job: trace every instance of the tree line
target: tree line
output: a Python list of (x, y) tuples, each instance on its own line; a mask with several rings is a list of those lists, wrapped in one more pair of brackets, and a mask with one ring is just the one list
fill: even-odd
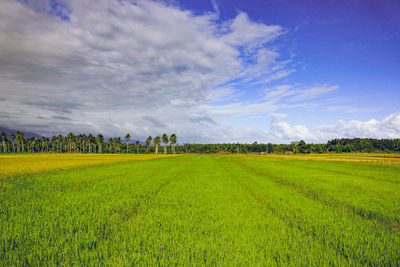
[(204, 153), (208, 154), (221, 153), (257, 153), (280, 154), (295, 154), (324, 153), (360, 152), (400, 152), (400, 139), (383, 139), (361, 138), (343, 138), (328, 141), (326, 144), (319, 144), (307, 143), (303, 141), (297, 141), (290, 144), (273, 144), (271, 143), (263, 144), (255, 142), (251, 144), (232, 143), (218, 144), (185, 144), (177, 146), (177, 153)]
[(273, 143), (261, 144), (255, 142), (251, 144), (232, 143), (214, 144), (186, 144), (177, 145), (177, 134), (157, 136), (153, 138), (150, 136), (142, 143), (138, 140), (134, 142), (130, 142), (132, 138), (129, 133), (125, 135), (125, 138), (118, 137), (108, 138), (107, 141), (101, 133), (96, 136), (89, 134), (77, 134), (70, 133), (66, 136), (61, 135), (49, 137), (43, 137), (38, 139), (34, 137), (24, 138), (24, 132), (18, 131), (8, 136), (4, 131), (1, 135), (0, 151), (6, 153), (17, 153), (28, 152), (32, 153), (41, 152), (70, 153), (135, 153), (139, 154), (148, 153), (159, 153), (159, 147), (163, 145), (163, 153), (202, 153), (206, 154), (229, 153), (255, 153), (294, 154), (323, 153), (362, 152), (400, 152), (400, 139), (346, 138), (329, 140), (326, 144), (308, 144), (303, 141), (297, 141), (290, 144), (271, 144)]
[(176, 153), (175, 147), (177, 142), (177, 138), (176, 134), (157, 136), (153, 139), (150, 135), (145, 142), (145, 146), (138, 140), (135, 142), (130, 142), (132, 137), (128, 132), (123, 140), (121, 137), (115, 137), (106, 139), (101, 133), (96, 136), (89, 134), (74, 134), (72, 132), (65, 136), (61, 135), (49, 137), (43, 137), (39, 138), (33, 137), (25, 138), (23, 132), (18, 131), (8, 136), (4, 131), (0, 136), (0, 151), (4, 153), (17, 153), (28, 152), (32, 153), (41, 152), (68, 153), (138, 153), (154, 153), (158, 154), (159, 147), (163, 142), (164, 153)]

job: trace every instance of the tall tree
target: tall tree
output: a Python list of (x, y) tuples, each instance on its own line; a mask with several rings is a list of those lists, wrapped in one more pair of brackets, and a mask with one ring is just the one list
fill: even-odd
[(107, 143), (108, 153), (111, 153), (113, 148), (113, 141), (114, 139), (113, 138), (109, 138)]
[(162, 136), (162, 141), (164, 144), (164, 154), (168, 153), (167, 152), (167, 145), (169, 141), (168, 135), (164, 133)]
[(56, 150), (56, 142), (57, 136), (53, 135), (51, 138), (52, 150), (54, 153)]
[(99, 133), (96, 138), (96, 142), (98, 146), (98, 153), (103, 153), (102, 147), (103, 145), (104, 140), (104, 136), (100, 133)]
[(147, 148), (147, 153), (149, 153), (149, 148), (151, 144), (152, 140), (152, 138), (153, 137), (149, 136), (146, 141), (145, 143)]
[(72, 152), (73, 144), (75, 141), (75, 136), (71, 131), (66, 137), (66, 142), (68, 146), (69, 153), (71, 153)]
[(140, 142), (137, 140), (135, 144), (137, 154), (138, 154), (138, 150), (140, 146)]
[(173, 154), (175, 154), (175, 145), (177, 141), (177, 138), (176, 134), (172, 134), (170, 137), (171, 146)]
[(31, 151), (32, 153), (35, 152), (36, 137), (32, 137), (30, 141), (31, 143)]
[(129, 144), (128, 144), (131, 138), (131, 136), (128, 132), (128, 135), (127, 133), (125, 137), (126, 145), (126, 153), (128, 153), (129, 148)]
[(89, 153), (93, 153), (92, 148), (92, 144), (94, 144), (95, 139), (93, 135), (91, 134), (89, 134), (88, 137), (89, 149)]
[(154, 139), (153, 143), (155, 147), (156, 153), (157, 155), (158, 153), (158, 146), (160, 145), (161, 141), (161, 140), (160, 136), (156, 136)]
[(16, 136), (14, 132), (13, 134), (11, 134), (10, 138), (13, 149), (14, 154), (16, 152), (15, 149), (15, 144)]
[(18, 133), (18, 138), (20, 146), (20, 152), (24, 152), (25, 148), (24, 150), (24, 133), (20, 131), (18, 131), (19, 135)]
[(0, 136), (2, 142), (3, 150), (4, 154), (5, 153), (8, 151), (7, 146), (8, 139), (7, 138), (7, 134), (4, 132), (2, 132), (1, 137)]
[(116, 145), (117, 150), (120, 154), (121, 152), (121, 137), (118, 137), (114, 139), (114, 141)]
[(64, 140), (64, 137), (62, 135), (58, 135), (57, 137), (57, 141), (58, 145), (59, 153), (62, 153), (62, 149)]

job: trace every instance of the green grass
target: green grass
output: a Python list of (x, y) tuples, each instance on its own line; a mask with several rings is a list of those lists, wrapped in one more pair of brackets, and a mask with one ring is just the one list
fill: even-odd
[(55, 265), (227, 265), (282, 265), (311, 265), (315, 266), (328, 265), (344, 266), (365, 265), (400, 265), (400, 167), (397, 161), (393, 164), (357, 161), (349, 162), (299, 159), (295, 157), (282, 158), (263, 156), (245, 156), (190, 155), (185, 156), (115, 163), (109, 165), (57, 171), (4, 177), (0, 179), (0, 265)]

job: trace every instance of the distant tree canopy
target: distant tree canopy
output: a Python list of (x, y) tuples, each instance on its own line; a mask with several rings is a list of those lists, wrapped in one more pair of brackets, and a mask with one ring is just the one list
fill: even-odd
[(255, 142), (251, 144), (232, 143), (216, 144), (177, 144), (177, 138), (176, 134), (172, 134), (169, 138), (167, 134), (153, 138), (150, 136), (144, 141), (145, 146), (142, 146), (139, 140), (133, 142), (134, 146), (131, 147), (129, 142), (132, 138), (129, 133), (125, 135), (124, 144), (121, 137), (116, 137), (105, 139), (101, 133), (94, 137), (92, 134), (77, 134), (70, 133), (65, 137), (61, 135), (37, 139), (36, 137), (24, 138), (24, 132), (18, 131), (10, 136), (3, 132), (0, 136), (0, 152), (7, 153), (17, 153), (28, 152), (32, 153), (41, 152), (66, 153), (144, 153), (158, 153), (158, 148), (162, 141), (164, 145), (164, 153), (202, 153), (206, 154), (231, 153), (261, 153), (288, 154), (329, 153), (356, 152), (400, 152), (400, 139), (344, 138), (331, 140), (324, 144), (308, 144), (302, 140), (300, 141), (295, 141), (290, 144), (259, 144)]

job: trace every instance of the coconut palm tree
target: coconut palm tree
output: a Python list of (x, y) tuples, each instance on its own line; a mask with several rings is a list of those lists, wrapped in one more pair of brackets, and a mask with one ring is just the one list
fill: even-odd
[(137, 154), (138, 154), (138, 150), (140, 146), (140, 142), (137, 140), (135, 144)]
[(158, 146), (160, 145), (161, 141), (161, 140), (160, 136), (156, 136), (154, 139), (153, 143), (155, 147), (156, 151), (156, 154), (158, 154)]
[(45, 152), (46, 142), (46, 137), (42, 137), (40, 140), (41, 150), (41, 152)]
[(57, 137), (57, 141), (58, 145), (59, 153), (62, 153), (62, 145), (64, 141), (64, 137), (62, 135), (58, 135)]
[(4, 132), (2, 132), (0, 136), (0, 138), (2, 142), (3, 152), (7, 152), (7, 143), (8, 139), (7, 138), (7, 134)]
[(172, 134), (170, 137), (171, 146), (173, 153), (174, 155), (175, 153), (175, 145), (177, 141), (177, 137), (176, 134)]
[(0, 137), (2, 142), (3, 150), (4, 153), (8, 151), (7, 146), (8, 139), (7, 138), (7, 134), (4, 132), (3, 131)]
[(162, 136), (162, 141), (164, 144), (164, 154), (168, 153), (167, 152), (167, 145), (169, 141), (168, 135), (164, 133)]
[(114, 139), (117, 149), (118, 152), (121, 153), (121, 137), (118, 137)]
[(104, 136), (100, 133), (99, 133), (96, 138), (96, 140), (98, 147), (98, 153), (103, 153), (102, 148), (104, 140)]
[(129, 142), (131, 138), (131, 136), (128, 132), (128, 135), (127, 133), (125, 137), (126, 145), (126, 153), (128, 153), (129, 147), (128, 141)]
[(10, 138), (13, 149), (14, 154), (15, 152), (15, 144), (16, 136), (14, 132), (13, 134), (11, 134)]
[(30, 141), (31, 143), (31, 151), (32, 153), (36, 151), (35, 150), (36, 138), (34, 137), (32, 137)]
[(54, 153), (56, 150), (56, 142), (57, 136), (53, 135), (51, 138), (52, 150)]
[(108, 152), (109, 153), (113, 152), (112, 151), (113, 138), (109, 138), (106, 144), (106, 145)]
[(75, 135), (71, 132), (66, 136), (65, 140), (66, 138), (66, 142), (68, 146), (69, 153), (73, 152), (72, 151), (73, 145), (75, 141)]
[(50, 139), (47, 137), (45, 137), (45, 140), (46, 152), (49, 152), (49, 147)]
[(152, 140), (152, 138), (153, 137), (149, 136), (146, 141), (145, 143), (147, 148), (147, 153), (149, 153), (149, 148), (151, 144)]
[(94, 139), (95, 140), (93, 135), (91, 134), (89, 134), (88, 137), (87, 141), (88, 139), (89, 149), (89, 153), (93, 153), (92, 148), (92, 144), (94, 143)]
[(18, 143), (18, 151), (20, 152), (24, 152), (24, 133), (20, 131), (17, 131), (16, 136)]

